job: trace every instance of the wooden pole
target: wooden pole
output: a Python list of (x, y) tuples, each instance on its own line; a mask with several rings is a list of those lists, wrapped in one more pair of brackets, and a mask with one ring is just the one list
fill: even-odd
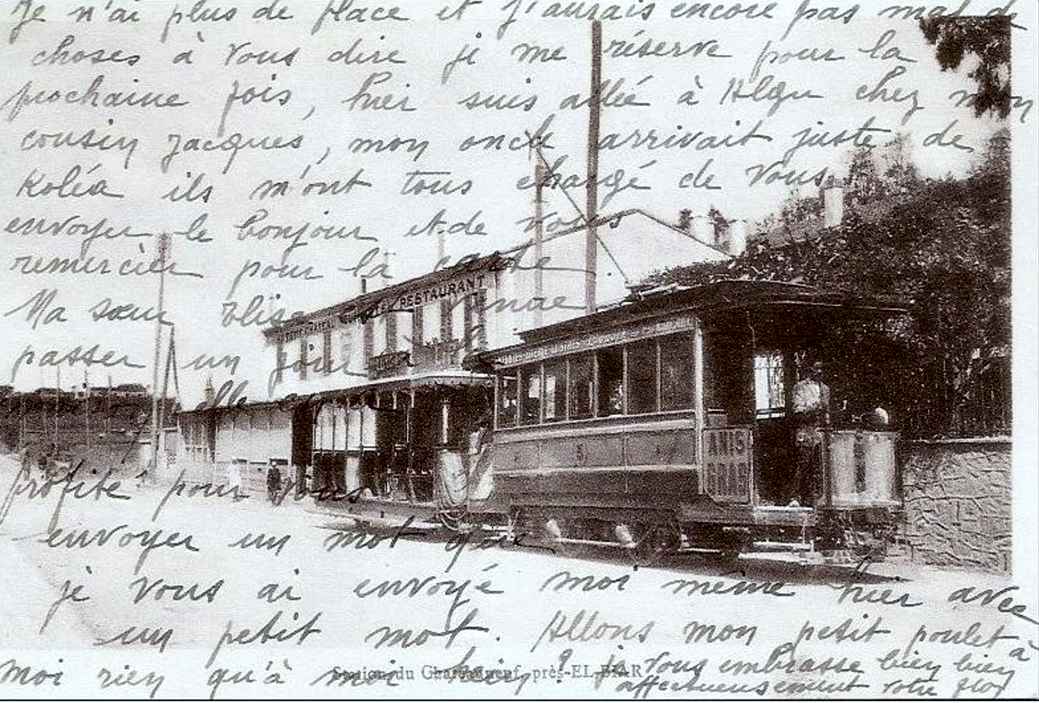
[[(164, 374), (162, 383), (161, 402), (158, 415), (159, 421), (160, 443), (163, 445), (161, 449), (165, 449), (165, 433), (164, 429), (165, 421), (165, 400), (167, 396), (168, 388), (168, 382), (171, 370), (171, 366), (175, 363), (175, 328), (171, 327)], [(156, 474), (159, 472), (156, 467)]]
[(86, 436), (86, 449), (89, 451), (91, 445), (90, 418), (89, 406), (90, 394), (89, 378), (86, 370), (84, 370), (84, 413)]
[(590, 85), (587, 162), (586, 204), (587, 230), (585, 240), (585, 288), (586, 312), (590, 314), (596, 312), (597, 244), (597, 232), (595, 224), (597, 217), (597, 203), (598, 151), (601, 92), (601, 63), (602, 59), (601, 38), (601, 23), (593, 20), (592, 27), (591, 56), (591, 81)]
[(151, 467), (153, 475), (157, 470), (160, 428), (159, 406), (160, 400), (158, 395), (160, 351), (162, 326), (165, 268), (166, 258), (170, 241), (170, 235), (164, 232), (159, 234), (158, 251), (160, 267), (154, 347), (152, 395), (152, 428)]
[(55, 407), (54, 430), (54, 453), (57, 454), (59, 445), (59, 418), (60, 404), (61, 382), (60, 365), (56, 370), (56, 382), (57, 386), (55, 396)]

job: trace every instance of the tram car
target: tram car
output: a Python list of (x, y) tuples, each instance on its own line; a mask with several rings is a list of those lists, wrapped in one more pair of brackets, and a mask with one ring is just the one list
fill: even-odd
[(814, 414), (814, 424), (793, 412), (797, 385), (813, 362), (825, 359), (826, 335), (840, 325), (897, 316), (905, 310), (891, 301), (855, 299), (797, 284), (725, 280), (700, 287), (641, 290), (616, 307), (522, 333), (519, 344), (469, 355), (465, 363), (475, 374), (493, 377), (493, 413), (471, 431), (469, 440), (451, 461), (437, 463), (431, 495), (423, 504), (442, 523), (457, 529), (499, 524), (526, 542), (615, 547), (646, 554), (676, 551), (703, 551), (727, 555), (766, 551), (849, 552), (880, 559), (900, 517), (902, 501), (896, 449), (898, 435), (887, 426), (884, 410), (862, 412), (874, 399), (841, 398), (838, 380), (823, 378), (816, 404), (828, 403), (831, 412)]

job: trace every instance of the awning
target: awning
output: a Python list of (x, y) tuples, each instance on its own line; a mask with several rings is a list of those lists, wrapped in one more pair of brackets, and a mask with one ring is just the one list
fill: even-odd
[(374, 380), (369, 383), (317, 392), (306, 396), (300, 396), (293, 401), (297, 404), (302, 403), (319, 403), (340, 398), (365, 395), (371, 393), (410, 391), (421, 388), (476, 386), (487, 387), (493, 384), (493, 375), (474, 373), (430, 372), (420, 375), (391, 377)]

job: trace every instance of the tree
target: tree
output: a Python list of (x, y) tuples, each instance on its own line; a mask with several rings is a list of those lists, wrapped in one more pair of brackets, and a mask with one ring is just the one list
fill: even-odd
[[(798, 282), (863, 296), (894, 295), (908, 302), (909, 315), (883, 325), (863, 324), (835, 330), (826, 342), (834, 371), (855, 394), (887, 403), (915, 435), (929, 435), (970, 433), (971, 408), (980, 388), (979, 380), (1006, 356), (1010, 343), (1010, 180), (1006, 130), (996, 133), (966, 179), (923, 180), (899, 156), (902, 147), (895, 144), (888, 155), (863, 149), (853, 155), (845, 197), (847, 213), (841, 226), (832, 230), (801, 228), (814, 235), (795, 239), (761, 238), (751, 244), (743, 256), (723, 262), (680, 266), (656, 274), (650, 282), (697, 285), (728, 278)], [(806, 210), (798, 198), (791, 212)]]
[(990, 111), (1003, 119), (1009, 114), (1011, 106), (1011, 24), (1009, 15), (991, 16), (958, 16), (921, 19), (919, 24), (925, 38), (929, 43), (936, 46), (936, 57), (942, 70), (957, 70), (967, 55), (975, 57), (979, 63), (967, 74), (977, 85), (977, 92), (973, 102), (975, 113), (979, 117)]

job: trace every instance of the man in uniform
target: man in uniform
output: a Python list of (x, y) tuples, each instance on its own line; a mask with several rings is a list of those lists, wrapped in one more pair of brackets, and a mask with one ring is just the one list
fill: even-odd
[(823, 381), (823, 364), (817, 361), (810, 366), (805, 378), (793, 386), (791, 402), (791, 413), (794, 423), (794, 436), (797, 460), (794, 487), (798, 494), (790, 501), (791, 507), (810, 506), (814, 502), (818, 485), (818, 476), (820, 468), (820, 448), (822, 440), (820, 427), (828, 425), (830, 420), (830, 389)]

